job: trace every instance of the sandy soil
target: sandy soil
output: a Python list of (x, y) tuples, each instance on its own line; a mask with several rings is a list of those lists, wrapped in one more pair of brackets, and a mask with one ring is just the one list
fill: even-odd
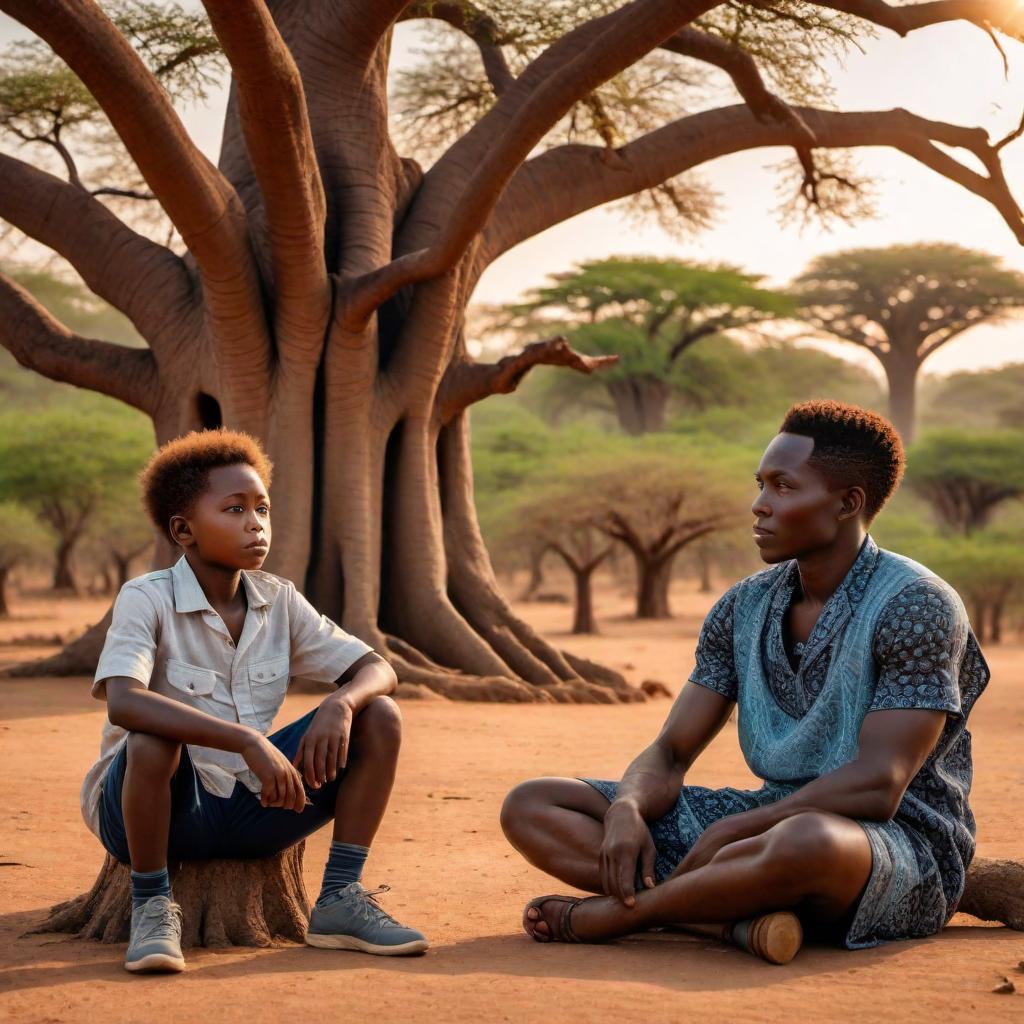
[[(517, 780), (540, 774), (615, 776), (655, 731), (669, 707), (664, 700), (630, 707), (499, 706), (405, 701), (406, 742), (397, 791), (367, 869), (366, 881), (391, 883), (390, 910), (429, 933), (434, 948), (422, 958), (394, 962), (285, 944), (265, 950), (193, 951), (186, 974), (168, 978), (135, 978), (122, 970), (123, 948), (48, 936), (22, 937), (50, 904), (87, 890), (101, 861), (101, 849), (78, 815), (78, 786), (97, 749), (104, 708), (89, 698), (87, 680), (0, 680), (0, 789), (0, 1016), (21, 1022), (220, 1021), (336, 1020), (423, 1021), (688, 1021), (703, 1019), (769, 1021), (1024, 1019), (1021, 996), (990, 993), (1003, 974), (1024, 981), (1014, 966), (1024, 958), (1024, 936), (958, 916), (938, 938), (855, 952), (808, 947), (786, 968), (773, 967), (717, 943), (681, 936), (643, 936), (600, 947), (540, 947), (522, 935), (518, 922), (525, 900), (560, 887), (518, 859), (505, 844), (496, 819), (502, 796)], [(1011, 644), (989, 651), (995, 681), (973, 715), (979, 850), (984, 856), (1022, 856), (1024, 757), (1019, 743), (1024, 717), (1023, 648)], [(601, 593), (602, 635), (585, 639), (562, 636), (571, 616), (565, 605), (531, 604), (519, 610), (565, 646), (621, 668), (635, 681), (655, 677), (676, 686), (692, 668), (692, 644), (709, 599), (681, 588), (674, 595), (677, 619), (654, 625), (627, 621), (627, 600), (609, 588)], [(43, 598), (17, 602), (15, 620), (0, 625), (0, 665), (44, 650), (3, 646), (16, 636), (61, 632), (97, 619), (106, 605), (102, 600), (52, 602)], [(691, 774), (697, 784), (743, 784), (750, 781), (730, 725)], [(326, 831), (312, 838), (307, 849), (307, 888), (316, 891), (328, 842)], [(317, 696), (297, 694), (288, 698), (278, 721), (292, 720), (315, 703)]]

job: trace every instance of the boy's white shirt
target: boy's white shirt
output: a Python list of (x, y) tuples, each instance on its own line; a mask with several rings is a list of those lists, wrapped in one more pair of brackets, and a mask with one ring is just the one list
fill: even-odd
[[(212, 607), (184, 555), (172, 568), (153, 572), (126, 582), (118, 595), (92, 687), (92, 696), (105, 701), (105, 680), (112, 677), (131, 677), (156, 692), (225, 720), (244, 723), (266, 734), (282, 703), (291, 678), (300, 677), (331, 684), (372, 648), (315, 610), (288, 580), (260, 571), (240, 573), (249, 606), (237, 648), (220, 616)], [(237, 780), (257, 794), (261, 786), (240, 755), (211, 748), (188, 745), (191, 760), (206, 791), (221, 797), (229, 797)], [(103, 776), (128, 734), (107, 720), (103, 729), (100, 757), (87, 774), (81, 790), (81, 811), (90, 830), (99, 835), (99, 801)]]

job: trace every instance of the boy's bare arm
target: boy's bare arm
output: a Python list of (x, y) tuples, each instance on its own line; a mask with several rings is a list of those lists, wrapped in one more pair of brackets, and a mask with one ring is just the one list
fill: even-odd
[(301, 770), (306, 783), (315, 789), (336, 778), (338, 770), (346, 767), (352, 725), (356, 716), (376, 698), (392, 694), (397, 684), (397, 678), (393, 669), (383, 658), (371, 651), (359, 658), (337, 679), (338, 690), (323, 701), (301, 741), (292, 763)]
[(236, 722), (228, 722), (149, 690), (137, 680), (126, 677), (112, 677), (105, 680), (109, 720), (129, 732), (147, 733), (190, 744), (218, 749), (240, 754), (261, 783), (261, 802), (265, 806), (282, 807), (300, 812), (307, 803), (300, 776), (288, 760), (258, 730)]

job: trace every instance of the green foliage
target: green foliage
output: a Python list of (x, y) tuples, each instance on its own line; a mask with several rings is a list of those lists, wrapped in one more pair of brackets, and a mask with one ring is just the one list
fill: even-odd
[(921, 361), (949, 338), (978, 323), (997, 320), (1024, 305), (1024, 275), (1004, 268), (1001, 258), (952, 244), (937, 243), (848, 250), (817, 257), (794, 284), (804, 318), (820, 329), (873, 350), (885, 361), (887, 345)]
[(923, 383), (921, 422), (925, 428), (937, 429), (954, 424), (961, 429), (986, 431), (1001, 428), (1024, 429), (1024, 363), (1016, 363), (989, 370), (961, 372), (937, 378), (926, 377)]
[(129, 487), (154, 447), (151, 432), (134, 416), (107, 414), (82, 415), (67, 409), (55, 409), (30, 417), (12, 414), (0, 418), (0, 493), (20, 501), (37, 510), (44, 520), (62, 537), (75, 539), (90, 517), (112, 494)]
[(961, 533), (971, 533), (988, 523), (995, 508), (1003, 502), (1024, 495), (1024, 431), (999, 431), (980, 433), (947, 430), (930, 433), (908, 452), (907, 482), (909, 486), (928, 499), (936, 515), (947, 526)]
[(42, 525), (34, 512), (24, 504), (13, 501), (2, 501), (0, 505), (0, 572), (5, 572), (17, 565), (37, 563), (45, 561), (52, 551), (54, 539), (48, 530)]

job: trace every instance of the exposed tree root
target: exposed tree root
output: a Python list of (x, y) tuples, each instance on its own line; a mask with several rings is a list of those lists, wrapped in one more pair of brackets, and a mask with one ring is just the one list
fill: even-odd
[(957, 910), (987, 921), (998, 921), (1015, 930), (1024, 931), (1024, 863), (1019, 861), (975, 858), (968, 871), (964, 893)]
[[(276, 937), (298, 942), (303, 941), (310, 908), (302, 877), (303, 841), (275, 856), (263, 859), (197, 860), (170, 865), (174, 897), (183, 910), (182, 946), (268, 946)], [(129, 936), (131, 907), (130, 868), (108, 856), (90, 892), (52, 908), (46, 920), (28, 934), (64, 932), (109, 943), (126, 942)]]
[(92, 675), (97, 665), (111, 617), (111, 613), (109, 609), (102, 620), (54, 655), (10, 667), (3, 674), (11, 677)]
[(554, 700), (541, 688), (530, 686), (519, 680), (500, 676), (484, 676), (464, 675), (452, 670), (440, 668), (429, 668), (409, 661), (392, 650), (389, 659), (401, 682), (420, 685), (452, 700), (488, 702), (525, 703)]

